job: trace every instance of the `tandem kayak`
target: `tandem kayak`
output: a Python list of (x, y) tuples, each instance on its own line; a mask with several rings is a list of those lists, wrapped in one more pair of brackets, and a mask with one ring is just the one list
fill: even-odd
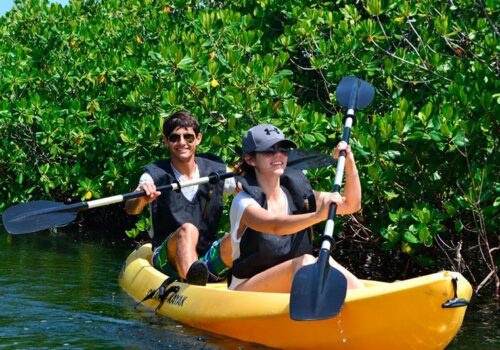
[[(190, 326), (218, 334), (275, 348), (294, 349), (443, 349), (448, 345), (460, 329), (466, 309), (466, 305), (472, 294), (472, 287), (460, 273), (444, 271), (420, 277), (389, 283), (364, 280), (366, 288), (353, 290), (348, 290), (343, 310), (334, 318), (318, 321), (293, 321), (289, 315), (289, 293), (277, 293), (245, 292), (228, 290), (226, 283), (210, 283), (202, 287), (174, 281), (164, 288), (166, 297), (161, 307), (158, 298), (151, 298), (143, 302), (145, 306), (156, 310), (160, 314)], [(121, 287), (137, 301), (141, 301), (150, 292), (158, 289), (168, 277), (152, 267), (150, 260), (152, 253), (151, 244), (144, 244), (131, 253), (124, 264), (119, 278)]]

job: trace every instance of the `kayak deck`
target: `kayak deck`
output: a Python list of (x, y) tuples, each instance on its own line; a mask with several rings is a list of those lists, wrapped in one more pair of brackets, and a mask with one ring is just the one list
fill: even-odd
[[(158, 313), (191, 326), (226, 336), (277, 348), (298, 349), (330, 349), (338, 347), (350, 349), (386, 349), (390, 348), (407, 349), (443, 349), (449, 344), (460, 328), (467, 307), (443, 308), (442, 304), (454, 297), (453, 278), (457, 279), (457, 296), (470, 301), (472, 287), (459, 273), (444, 271), (430, 275), (389, 283), (373, 281), (364, 281), (366, 288), (348, 291), (344, 307), (339, 315), (331, 319), (319, 321), (292, 321), (289, 316), (289, 293), (277, 293), (244, 292), (228, 290), (226, 283), (209, 284), (203, 287), (177, 282), (171, 284), (172, 289)], [(168, 278), (150, 265), (151, 245), (147, 243), (131, 253), (124, 264), (120, 277), (120, 286), (137, 301), (142, 300), (150, 290), (155, 290)], [(149, 299), (143, 303), (154, 310), (160, 302), (155, 299)]]

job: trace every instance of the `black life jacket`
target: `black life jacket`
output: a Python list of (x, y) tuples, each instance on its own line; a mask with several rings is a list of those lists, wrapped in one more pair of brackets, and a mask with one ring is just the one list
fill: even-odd
[[(200, 233), (196, 249), (199, 256), (204, 255), (216, 237), (220, 222), (223, 206), (223, 196), (224, 182), (220, 181), (214, 185), (209, 183), (200, 185), (192, 201), (188, 200), (180, 191), (171, 191), (162, 193), (152, 204), (153, 237), (152, 242), (153, 247), (159, 246), (167, 237), (185, 223), (190, 223), (196, 226)], [(145, 166), (146, 171), (151, 175), (157, 187), (176, 182), (170, 160), (161, 160)], [(226, 173), (226, 166), (221, 159), (213, 155), (201, 154), (194, 158), (201, 177), (207, 176), (215, 172)]]
[[(233, 262), (232, 275), (240, 279), (249, 278), (278, 264), (307, 253), (312, 253), (312, 238), (307, 229), (288, 235), (276, 235), (259, 232), (247, 227), (240, 241), (240, 257)], [(313, 191), (308, 180), (301, 171), (287, 168), (280, 179), (281, 187), (287, 197), (290, 214), (299, 214), (316, 211), (316, 205)], [(267, 201), (254, 176), (237, 177), (244, 190), (264, 208), (267, 208)]]

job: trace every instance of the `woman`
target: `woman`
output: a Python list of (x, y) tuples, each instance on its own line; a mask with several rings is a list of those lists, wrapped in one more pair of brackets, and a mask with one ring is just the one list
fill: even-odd
[[(244, 189), (233, 200), (230, 212), (233, 260), (232, 279), (229, 289), (244, 291), (279, 292), (290, 292), (292, 282), (295, 272), (305, 265), (314, 263), (316, 259), (311, 255), (312, 249), (311, 237), (307, 229), (311, 226), (327, 219), (328, 209), (332, 203), (337, 203), (337, 214), (349, 214), (359, 210), (361, 203), (361, 188), (353, 155), (349, 146), (344, 142), (339, 142), (333, 155), (337, 158), (341, 149), (346, 151), (345, 173), (346, 177), (344, 194), (313, 191), (307, 179), (301, 172), (286, 168), (289, 149), (297, 147), (294, 142), (285, 138), (281, 130), (271, 124), (260, 124), (247, 131), (243, 138), (243, 159), (238, 168), (239, 175), (238, 180)], [(346, 276), (349, 288), (360, 288), (364, 285), (351, 273), (331, 259), (330, 263)]]

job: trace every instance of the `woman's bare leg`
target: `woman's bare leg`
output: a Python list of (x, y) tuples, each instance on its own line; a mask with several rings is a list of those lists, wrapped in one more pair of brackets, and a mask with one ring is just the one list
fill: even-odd
[(338, 270), (346, 277), (347, 281), (347, 288), (350, 289), (363, 288), (365, 287), (363, 283), (352, 273), (345, 268), (334, 260), (333, 258), (330, 258), (330, 265), (334, 267)]
[(266, 270), (256, 275), (239, 285), (235, 290), (248, 291), (268, 292), (283, 293), (290, 293), (292, 281), (297, 270), (306, 265), (313, 264), (316, 260), (312, 255), (307, 254), (300, 257), (289, 260)]
[[(291, 285), (295, 274), (300, 268), (306, 265), (312, 264), (316, 262), (316, 258), (307, 254), (300, 257), (289, 260), (273, 267), (256, 275), (239, 285), (235, 290), (284, 293), (289, 293), (291, 289)], [(364, 284), (353, 274), (330, 257), (330, 264), (341, 272), (346, 277), (348, 289), (365, 288)]]

